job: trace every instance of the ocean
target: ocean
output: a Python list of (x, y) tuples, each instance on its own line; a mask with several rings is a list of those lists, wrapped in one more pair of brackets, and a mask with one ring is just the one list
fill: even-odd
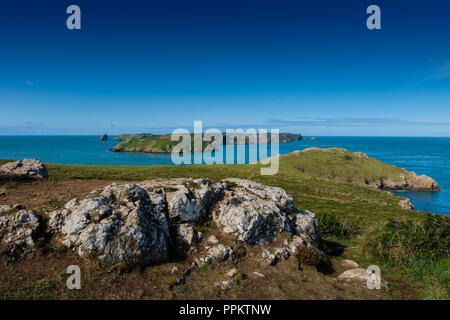
[[(435, 179), (443, 191), (437, 192), (399, 192), (399, 196), (408, 197), (418, 210), (450, 215), (450, 138), (416, 137), (318, 137), (315, 141), (309, 140), (280, 144), (279, 154), (284, 154), (310, 147), (318, 147), (322, 148), (339, 147), (347, 149), (354, 152), (361, 151), (372, 157), (390, 164), (395, 165), (420, 174), (425, 174)], [(0, 159), (13, 159), (36, 158), (48, 163), (73, 164), (122, 165), (154, 165), (158, 164), (173, 165), (170, 155), (164, 154), (114, 153), (107, 150), (120, 142), (111, 140), (105, 141), (99, 141), (99, 136), (0, 136)]]

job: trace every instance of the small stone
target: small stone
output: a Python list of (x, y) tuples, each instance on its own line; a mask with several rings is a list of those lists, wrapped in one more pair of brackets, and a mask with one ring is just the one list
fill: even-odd
[(178, 272), (179, 271), (178, 266), (177, 268), (176, 266), (172, 268), (171, 273), (174, 274)]
[(219, 242), (217, 238), (213, 235), (212, 235), (208, 238), (207, 242), (211, 244), (217, 244)]
[(347, 259), (345, 259), (341, 261), (341, 265), (345, 270), (349, 270), (357, 268), (359, 268), (359, 265), (355, 261)]
[(212, 247), (208, 247), (206, 256), (194, 260), (198, 266), (201, 266), (206, 264), (215, 262), (216, 263), (220, 263), (228, 261), (234, 258), (235, 254), (232, 248), (224, 245), (223, 244), (219, 244), (217, 245)]
[(228, 273), (227, 271), (227, 276), (231, 277), (232, 278), (238, 274), (239, 272), (239, 270), (235, 268), (231, 269)]
[(277, 261), (277, 257), (272, 253), (267, 250), (263, 250), (262, 252), (262, 256), (264, 260), (269, 264), (267, 265), (271, 265), (271, 266), (275, 265)]
[(288, 259), (290, 255), (289, 250), (285, 247), (281, 248), (277, 248), (274, 253), (277, 257), (279, 259)]
[(218, 287), (223, 290), (228, 290), (232, 288), (236, 283), (234, 280), (227, 280), (229, 281), (225, 281), (217, 282), (216, 281), (215, 286)]

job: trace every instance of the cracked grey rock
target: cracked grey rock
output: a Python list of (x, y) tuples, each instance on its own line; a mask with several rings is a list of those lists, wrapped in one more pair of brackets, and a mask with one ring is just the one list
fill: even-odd
[(36, 212), (29, 210), (22, 210), (13, 214), (4, 215), (0, 215), (0, 240), (2, 243), (10, 245), (9, 250), (10, 252), (19, 253), (23, 252), (28, 247), (34, 247), (40, 224), (40, 219)]
[(53, 211), (50, 215), (50, 225), (54, 231), (60, 233), (64, 245), (76, 249), (80, 256), (94, 256), (103, 262), (112, 264), (120, 262), (124, 262), (143, 265), (165, 261), (168, 257), (169, 251), (169, 236), (168, 224), (165, 214), (161, 209), (161, 195), (149, 192), (141, 187), (136, 185), (114, 183), (99, 191), (95, 191), (83, 199), (74, 199), (68, 202), (62, 210)]
[(25, 159), (23, 160), (10, 162), (0, 166), (0, 175), (6, 175), (13, 176), (26, 177), (36, 179), (43, 179), (48, 178), (48, 171), (40, 160), (36, 159)]

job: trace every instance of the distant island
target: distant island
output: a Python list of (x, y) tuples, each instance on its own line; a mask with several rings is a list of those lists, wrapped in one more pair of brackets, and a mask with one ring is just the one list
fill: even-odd
[[(139, 134), (124, 134), (114, 137), (113, 140), (118, 141), (124, 141), (109, 150), (112, 152), (131, 152), (154, 153), (170, 153), (174, 147), (180, 142), (178, 141), (171, 141), (171, 134), (156, 135), (149, 133), (143, 133)], [(285, 133), (279, 133), (279, 143), (287, 143), (295, 141), (301, 141), (304, 139), (301, 134)], [(241, 144), (238, 137), (231, 140), (226, 139), (226, 134), (222, 133), (223, 140), (222, 145), (237, 144)], [(258, 142), (257, 139), (245, 137), (245, 144), (254, 144)], [(202, 150), (211, 143), (207, 141), (203, 143)], [(267, 142), (271, 143), (271, 136), (269, 132), (267, 135)], [(192, 133), (191, 135), (192, 144), (194, 140)], [(191, 149), (195, 151), (200, 151), (193, 148)]]

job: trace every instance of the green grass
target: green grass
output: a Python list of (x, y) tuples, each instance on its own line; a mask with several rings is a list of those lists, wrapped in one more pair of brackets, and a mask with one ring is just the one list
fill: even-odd
[(395, 181), (403, 181), (402, 177), (408, 177), (412, 174), (402, 168), (389, 165), (373, 158), (362, 158), (353, 153), (345, 151), (342, 149), (329, 149), (325, 151), (321, 150), (310, 150), (306, 152), (297, 152), (286, 158), (284, 163), (293, 169), (304, 173), (309, 176), (326, 179), (361, 184), (369, 184), (380, 180), (380, 178), (386, 178)]
[[(180, 141), (171, 141), (171, 134), (158, 135), (142, 134), (140, 135), (123, 135), (118, 137), (121, 139), (127, 139), (114, 147), (113, 146), (112, 151), (123, 152), (134, 152), (157, 153), (170, 153), (174, 147)], [(279, 142), (284, 143), (301, 140), (301, 135), (297, 134), (283, 133), (279, 133)], [(191, 150), (194, 150), (194, 135), (190, 133), (191, 143)], [(202, 141), (202, 150), (204, 150), (211, 142)], [(245, 143), (248, 144), (249, 140), (244, 135)], [(271, 137), (269, 133), (268, 135), (267, 140), (270, 141)], [(127, 137), (131, 137), (128, 140)], [(225, 136), (224, 132), (222, 135)]]
[[(378, 264), (389, 274), (394, 274), (410, 283), (419, 290), (424, 298), (435, 299), (449, 299), (449, 241), (448, 226), (450, 220), (448, 216), (427, 215), (421, 212), (403, 209), (398, 206), (399, 198), (389, 193), (366, 185), (367, 180), (374, 181), (381, 178), (387, 178), (394, 181), (410, 174), (403, 169), (388, 165), (377, 160), (360, 158), (354, 154), (337, 150), (329, 152), (311, 150), (281, 157), (279, 173), (272, 176), (260, 176), (261, 164), (240, 165), (153, 166), (93, 166), (46, 164), (51, 180), (95, 179), (100, 180), (135, 182), (155, 178), (177, 178), (181, 177), (208, 178), (215, 180), (232, 177), (244, 178), (285, 189), (294, 199), (297, 209), (315, 211), (321, 222), (322, 235), (326, 239), (340, 242), (355, 248), (348, 251), (357, 262), (364, 262), (363, 265)], [(0, 160), (1, 165), (7, 160)]]
[(423, 290), (423, 297), (429, 299), (450, 299), (450, 220), (447, 216), (442, 216), (427, 214), (424, 220), (390, 220), (380, 228), (374, 230), (365, 237), (364, 246), (369, 254), (386, 266), (396, 268), (404, 274), (408, 275), (415, 281), (421, 284)]
[[(389, 217), (397, 218), (412, 217), (420, 218), (423, 214), (412, 211), (403, 210), (397, 205), (400, 199), (386, 192), (369, 187), (357, 182), (360, 177), (367, 176), (377, 177), (387, 176), (394, 180), (405, 171), (372, 159), (366, 160), (355, 158), (350, 165), (342, 153), (320, 153), (313, 151), (297, 156), (281, 157), (279, 173), (272, 176), (264, 176), (260, 175), (261, 164), (241, 165), (209, 165), (175, 166), (94, 166), (46, 164), (51, 180), (93, 179), (121, 181), (139, 181), (156, 178), (176, 178), (183, 177), (221, 179), (232, 177), (249, 179), (269, 185), (282, 187), (294, 197), (296, 206), (300, 209), (313, 211), (319, 214), (329, 214), (343, 218), (348, 217), (354, 223), (363, 228), (384, 221)], [(331, 179), (326, 172), (337, 172)], [(353, 157), (352, 153), (346, 154)]]

